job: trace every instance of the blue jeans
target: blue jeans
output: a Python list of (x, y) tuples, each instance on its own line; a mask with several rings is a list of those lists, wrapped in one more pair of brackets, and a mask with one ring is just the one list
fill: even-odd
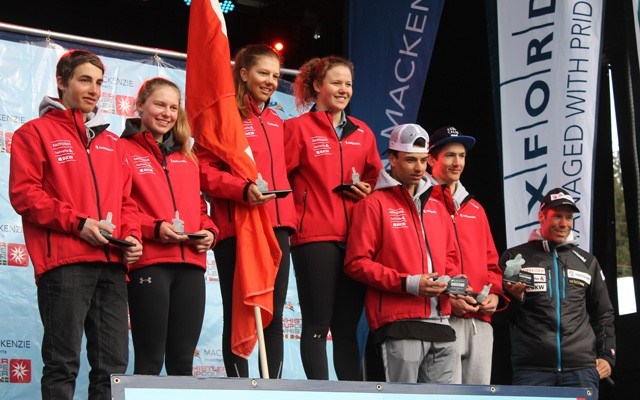
[(538, 386), (552, 386), (573, 387), (592, 388), (597, 392), (600, 379), (599, 374), (596, 369), (594, 367), (562, 372), (553, 372), (533, 370), (513, 370), (513, 385)]
[(44, 331), (42, 346), (42, 354), (44, 365), (41, 383), (42, 399), (72, 400), (79, 368), (82, 337), (85, 332), (87, 340), (87, 355), (91, 370), (89, 374), (89, 399), (111, 399), (110, 375), (125, 373), (128, 360), (127, 296), (124, 265), (108, 263), (86, 263), (60, 266), (41, 275), (38, 284), (38, 304)]

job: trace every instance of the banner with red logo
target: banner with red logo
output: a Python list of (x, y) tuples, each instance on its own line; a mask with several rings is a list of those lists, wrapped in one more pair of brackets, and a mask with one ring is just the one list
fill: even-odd
[[(12, 134), (23, 124), (38, 116), (38, 107), (44, 94), (56, 97), (55, 66), (59, 57), (70, 48), (81, 48), (91, 50), (100, 56), (106, 67), (99, 106), (110, 125), (109, 130), (118, 134), (123, 131), (125, 118), (134, 116), (134, 100), (141, 83), (150, 77), (163, 76), (175, 82), (185, 94), (185, 62), (180, 60), (157, 58), (153, 55), (98, 48), (77, 43), (49, 40), (40, 37), (3, 31), (0, 26), (0, 125), (0, 305), (0, 398), (5, 399), (40, 399), (40, 380), (42, 372), (41, 348), (42, 330), (38, 309), (34, 273), (24, 241), (21, 218), (14, 212), (7, 197)], [(217, 270), (213, 253), (209, 251), (205, 276), (207, 295), (204, 324), (193, 362), (193, 375), (201, 377), (226, 376), (221, 351), (222, 309)], [(283, 376), (287, 378), (304, 378), (299, 355), (299, 339), (301, 320), (294, 277), (292, 272), (284, 315), (285, 356)], [(282, 82), (278, 91), (272, 97), (270, 106), (284, 119), (298, 115), (287, 82)], [(86, 398), (88, 382), (88, 364), (84, 350), (76, 390), (76, 398)], [(258, 377), (257, 355), (255, 351), (250, 358), (250, 374)], [(134, 351), (130, 345), (130, 360), (128, 373), (132, 373)]]

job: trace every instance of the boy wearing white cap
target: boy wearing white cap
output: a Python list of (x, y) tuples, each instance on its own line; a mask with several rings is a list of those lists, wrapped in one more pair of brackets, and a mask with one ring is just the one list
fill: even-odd
[(442, 275), (455, 276), (459, 274), (459, 258), (448, 212), (440, 201), (430, 198), (432, 185), (426, 177), (428, 136), (425, 130), (416, 124), (398, 125), (392, 132), (388, 149), (390, 170), (381, 170), (373, 193), (355, 206), (347, 244), (345, 270), (348, 275), (368, 285), (365, 303), (367, 318), (375, 340), (381, 347), (386, 379), (391, 382), (452, 383), (456, 356), (454, 331), (449, 325), (448, 319), (451, 309), (448, 295), (443, 294), (447, 288), (447, 284), (436, 279)]

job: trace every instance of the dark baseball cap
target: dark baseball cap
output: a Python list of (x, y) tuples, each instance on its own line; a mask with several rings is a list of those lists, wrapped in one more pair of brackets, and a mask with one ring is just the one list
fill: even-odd
[(575, 204), (575, 202), (571, 195), (565, 190), (561, 188), (554, 188), (545, 195), (543, 199), (540, 207), (540, 211), (547, 209), (551, 209), (556, 208), (562, 206), (568, 206), (575, 212), (579, 212), (578, 208)]
[(475, 140), (473, 137), (460, 134), (458, 130), (454, 127), (450, 126), (445, 126), (438, 129), (432, 133), (429, 137), (429, 151), (444, 145), (448, 143), (455, 142), (463, 144), (467, 150), (471, 149), (475, 144)]

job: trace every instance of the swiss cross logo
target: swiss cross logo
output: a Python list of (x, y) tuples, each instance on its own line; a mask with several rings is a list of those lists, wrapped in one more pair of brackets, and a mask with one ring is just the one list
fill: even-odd
[(134, 112), (135, 98), (130, 96), (116, 95), (116, 114), (129, 117), (134, 117)]
[(10, 359), (9, 374), (10, 383), (31, 383), (31, 360), (27, 359)]
[(10, 243), (9, 242), (7, 250), (7, 265), (12, 266), (27, 267), (29, 263), (29, 257), (26, 246), (24, 244)]

